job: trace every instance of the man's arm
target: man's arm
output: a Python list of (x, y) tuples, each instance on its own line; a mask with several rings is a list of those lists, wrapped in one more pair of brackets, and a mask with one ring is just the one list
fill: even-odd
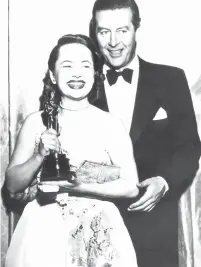
[(165, 104), (168, 115), (170, 134), (172, 145), (172, 156), (169, 162), (166, 167), (162, 172), (161, 176), (166, 180), (171, 190), (181, 192), (184, 185), (189, 184), (192, 180), (195, 175), (199, 165), (198, 163), (200, 155), (201, 149), (200, 141), (198, 136), (197, 127), (193, 105), (187, 81), (183, 70), (177, 69), (169, 80), (169, 84), (167, 86)]
[(172, 155), (166, 165), (167, 168), (161, 169), (161, 177), (152, 177), (143, 181), (139, 184), (139, 188), (145, 188), (146, 190), (142, 197), (136, 202), (129, 206), (128, 210), (135, 211), (151, 211), (164, 195), (165, 189), (165, 180), (167, 183), (169, 188), (168, 189), (170, 193), (175, 192), (181, 194), (193, 179), (199, 166), (199, 159), (201, 152), (201, 147), (197, 129), (196, 121), (191, 97), (187, 81), (183, 70), (177, 69), (172, 69), (174, 71), (167, 81), (166, 93), (163, 97), (164, 101), (164, 105), (167, 111), (170, 129), (170, 136), (172, 144)]

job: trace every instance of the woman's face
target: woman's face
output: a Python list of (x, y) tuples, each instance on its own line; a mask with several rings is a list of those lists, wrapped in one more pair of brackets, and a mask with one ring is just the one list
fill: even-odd
[(58, 58), (55, 64), (54, 77), (57, 84), (61, 92), (62, 97), (67, 97), (71, 99), (78, 100), (82, 100), (80, 99), (86, 98), (92, 88), (94, 81), (94, 68), (92, 56), (91, 51), (85, 46), (81, 44), (74, 43), (72, 44), (66, 44), (60, 48)]

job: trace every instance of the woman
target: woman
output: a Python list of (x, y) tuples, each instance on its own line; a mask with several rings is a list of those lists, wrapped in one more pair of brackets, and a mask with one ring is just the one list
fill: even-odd
[[(51, 150), (65, 152), (74, 167), (79, 166), (85, 160), (107, 164), (113, 164), (120, 167), (120, 179), (100, 184), (96, 183), (70, 183), (66, 185), (67, 190), (76, 194), (83, 193), (79, 196), (71, 196), (67, 193), (58, 193), (55, 202), (50, 204), (41, 206), (36, 199), (27, 204), (15, 230), (7, 254), (6, 267), (29, 267), (56, 266), (60, 267), (73, 266), (96, 266), (137, 266), (134, 249), (125, 226), (118, 210), (113, 203), (103, 199), (122, 198), (132, 198), (137, 196), (138, 192), (136, 185), (138, 181), (136, 167), (134, 162), (131, 141), (120, 124), (108, 113), (102, 111), (90, 104), (88, 98), (93, 98), (101, 82), (101, 61), (90, 39), (82, 35), (66, 35), (61, 38), (50, 54), (48, 64), (49, 70), (44, 80), (45, 85), (44, 98), (50, 90), (57, 96), (54, 105), (58, 105), (58, 119), (60, 127), (58, 138), (57, 132), (52, 129), (47, 130), (43, 123), (41, 112), (36, 112), (28, 116), (23, 125), (19, 134), (15, 149), (6, 173), (6, 181), (7, 187), (11, 194), (15, 194), (27, 190), (39, 171), (45, 156), (49, 154)], [(42, 185), (40, 190), (45, 190)], [(89, 195), (93, 197), (83, 197)]]

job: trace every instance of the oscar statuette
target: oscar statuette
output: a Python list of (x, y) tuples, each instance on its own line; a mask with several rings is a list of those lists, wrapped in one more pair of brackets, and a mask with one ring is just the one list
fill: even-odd
[[(53, 151), (51, 151), (49, 155), (45, 156), (42, 167), (40, 182), (55, 182), (64, 181), (73, 182), (75, 177), (71, 171), (70, 170), (69, 159), (65, 157), (67, 156), (64, 154)], [(58, 106), (56, 105), (54, 100), (55, 96), (55, 92), (50, 92), (48, 99), (49, 100), (45, 102), (43, 116), (43, 121), (47, 127), (47, 129), (53, 129), (59, 134), (58, 112)]]

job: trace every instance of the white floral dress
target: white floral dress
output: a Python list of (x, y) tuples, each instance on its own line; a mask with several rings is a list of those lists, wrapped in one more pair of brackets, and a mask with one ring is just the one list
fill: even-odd
[[(8, 250), (6, 261), (6, 267), (90, 267), (117, 267), (128, 266), (137, 267), (135, 251), (128, 233), (118, 209), (112, 202), (92, 198), (71, 196), (66, 193), (57, 198), (58, 202), (42, 206), (35, 200), (27, 204), (13, 234), (10, 246)], [(94, 159), (92, 161), (109, 163), (110, 159), (101, 141), (93, 145), (88, 146), (88, 140), (93, 143), (92, 136), (89, 135), (84, 142), (76, 140), (76, 143), (65, 141), (70, 140), (65, 133), (61, 137), (61, 143), (64, 149), (75, 154), (77, 149), (80, 158), (89, 160)]]

